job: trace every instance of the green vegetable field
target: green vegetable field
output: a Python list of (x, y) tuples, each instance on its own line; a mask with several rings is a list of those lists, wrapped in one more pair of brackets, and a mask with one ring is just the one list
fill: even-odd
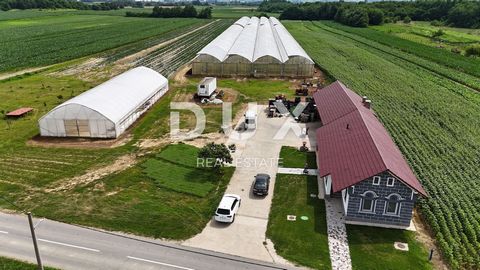
[[(373, 108), (392, 136), (428, 192), (429, 197), (421, 201), (420, 206), (422, 215), (428, 222), (446, 259), (454, 269), (478, 269), (480, 265), (480, 209), (478, 205), (480, 190), (479, 180), (480, 135), (480, 94), (472, 88), (478, 84), (478, 65), (472, 64), (471, 60), (462, 60), (447, 54), (434, 52), (426, 54), (423, 50), (423, 45), (405, 44), (384, 33), (372, 33), (367, 29), (354, 29), (332, 23), (292, 22), (285, 22), (286, 26), (316, 62), (331, 76), (342, 81), (359, 94), (368, 96), (373, 102)], [(450, 79), (462, 72), (465, 79), (463, 85)], [(448, 64), (445, 59), (453, 59)], [(452, 72), (453, 76), (449, 76), (448, 72)]]
[(129, 18), (121, 16), (91, 15), (75, 15), (67, 13), (60, 13), (64, 15), (46, 16), (9, 20), (0, 20), (0, 72), (25, 68), (48, 65), (89, 55), (133, 43), (138, 50), (168, 39), (209, 22), (208, 20), (190, 19), (156, 19), (146, 20), (142, 18)]

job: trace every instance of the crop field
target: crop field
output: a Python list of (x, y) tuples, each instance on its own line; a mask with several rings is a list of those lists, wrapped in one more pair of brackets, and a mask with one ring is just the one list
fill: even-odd
[[(372, 27), (373, 29), (387, 33), (398, 37), (427, 45), (433, 47), (444, 48), (450, 50), (454, 48), (463, 49), (465, 46), (480, 43), (480, 31), (473, 29), (468, 29), (432, 26), (429, 22), (419, 22), (421, 21), (408, 24), (403, 23), (387, 24)], [(436, 38), (432, 38), (433, 34), (441, 28), (444, 34)]]
[[(406, 47), (390, 42), (392, 36), (379, 32), (369, 35), (368, 30), (349, 28), (332, 23), (286, 22), (286, 26), (321, 68), (331, 76), (342, 81), (361, 95), (367, 95), (373, 102), (375, 111), (395, 141), (429, 194), (429, 197), (420, 201), (420, 210), (434, 234), (446, 260), (454, 269), (478, 269), (480, 265), (480, 236), (480, 209), (478, 205), (480, 190), (478, 165), (480, 150), (480, 94), (470, 87), (457, 83), (448, 76), (424, 66), (429, 60), (434, 67), (449, 69), (452, 63), (443, 63), (450, 57), (458, 60), (457, 64), (462, 65), (472, 80), (478, 79), (476, 71), (480, 65), (472, 65), (471, 59), (459, 60), (456, 55), (440, 59), (447, 52), (424, 54), (424, 45), (411, 43)], [(422, 62), (410, 61), (414, 56)], [(438, 53), (437, 60), (434, 55)]]
[(200, 50), (232, 24), (232, 20), (218, 20), (202, 29), (175, 41), (157, 50), (138, 60), (133, 64), (136, 66), (145, 66), (155, 70), (167, 77), (177, 70), (181, 66), (193, 59)]
[(119, 16), (93, 15), (75, 15), (68, 14), (57, 16), (44, 16), (21, 19), (0, 21), (0, 72), (16, 69), (48, 65), (89, 55), (132, 43), (138, 42), (145, 43), (137, 49), (141, 49), (152, 43), (158, 43), (166, 38), (170, 38), (193, 28), (209, 22), (208, 20), (190, 19), (158, 19), (130, 18)]

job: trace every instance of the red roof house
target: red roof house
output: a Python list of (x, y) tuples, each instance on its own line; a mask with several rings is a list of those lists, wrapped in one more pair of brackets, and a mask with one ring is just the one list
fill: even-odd
[[(356, 212), (361, 209), (366, 197), (366, 192), (371, 191), (371, 196), (375, 197), (375, 207), (371, 203), (366, 203), (367, 210), (384, 215), (388, 204), (393, 210), (393, 203), (389, 204), (387, 197), (394, 194), (403, 205), (395, 214), (400, 216), (400, 210), (405, 210), (408, 200), (413, 211), (414, 195), (418, 193), (427, 196), (425, 191), (387, 131), (370, 108), (370, 102), (355, 93), (340, 82), (336, 82), (318, 91), (313, 96), (323, 125), (316, 130), (317, 148), (317, 158), (319, 177), (325, 180), (326, 194), (343, 192), (345, 202), (347, 195), (352, 202), (356, 195), (360, 196), (351, 210)], [(392, 224), (405, 228), (406, 220)], [(356, 216), (352, 218), (360, 223), (361, 217)], [(347, 217), (349, 207), (344, 205)], [(411, 219), (411, 211), (406, 213)], [(373, 221), (369, 215), (369, 222)], [(383, 198), (385, 202), (379, 203)], [(399, 194), (401, 190), (405, 194)]]

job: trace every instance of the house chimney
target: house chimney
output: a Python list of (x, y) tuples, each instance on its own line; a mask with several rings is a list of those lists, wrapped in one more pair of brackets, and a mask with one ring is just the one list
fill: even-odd
[(371, 100), (367, 100), (369, 99), (365, 100), (364, 105), (366, 108), (371, 109), (372, 104)]
[(346, 129), (348, 130), (349, 128), (349, 124), (347, 123)]
[(368, 99), (367, 96), (363, 96), (362, 99), (362, 103), (366, 103), (364, 102)]

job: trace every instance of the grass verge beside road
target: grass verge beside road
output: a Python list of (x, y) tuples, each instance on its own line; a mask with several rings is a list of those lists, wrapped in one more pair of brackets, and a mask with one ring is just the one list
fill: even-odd
[[(0, 270), (34, 270), (38, 269), (37, 265), (22, 261), (5, 257), (0, 257)], [(44, 267), (45, 270), (56, 270), (57, 268), (48, 267)]]
[[(316, 176), (292, 175), (277, 174), (275, 186), (275, 191), (269, 218), (267, 233), (267, 237), (273, 241), (277, 253), (288, 260), (302, 265), (316, 269), (330, 269), (331, 265), (328, 244), (326, 219), (325, 206), (324, 201), (309, 195), (318, 193)], [(287, 215), (296, 215), (296, 221), (287, 221)], [(309, 220), (302, 220), (300, 216), (306, 216)]]

